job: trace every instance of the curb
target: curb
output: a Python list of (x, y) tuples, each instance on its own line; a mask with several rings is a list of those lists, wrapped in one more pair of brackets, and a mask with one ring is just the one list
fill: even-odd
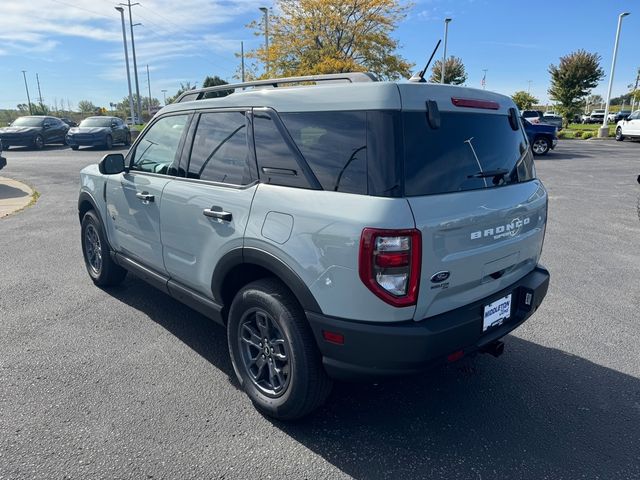
[(21, 182), (5, 177), (0, 176), (0, 219), (25, 208), (36, 201), (38, 194), (34, 190), (27, 185)]

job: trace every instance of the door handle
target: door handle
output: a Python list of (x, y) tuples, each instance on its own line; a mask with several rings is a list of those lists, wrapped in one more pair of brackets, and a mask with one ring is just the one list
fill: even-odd
[(230, 222), (232, 219), (232, 213), (224, 211), (219, 207), (213, 207), (210, 209), (203, 209), (203, 215), (207, 217), (220, 219), (224, 221)]
[(144, 190), (143, 192), (137, 192), (136, 195), (137, 198), (143, 201), (143, 203), (154, 202), (155, 197)]

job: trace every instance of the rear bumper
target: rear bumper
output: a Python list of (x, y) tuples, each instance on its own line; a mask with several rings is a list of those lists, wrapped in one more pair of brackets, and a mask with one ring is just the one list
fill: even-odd
[[(397, 324), (384, 324), (350, 321), (307, 312), (307, 316), (323, 358), (325, 369), (331, 377), (339, 379), (373, 378), (419, 372), (431, 366), (446, 362), (448, 356), (461, 350), (467, 355), (474, 353), (493, 343), (519, 326), (535, 312), (547, 293), (550, 276), (548, 270), (537, 266), (533, 271), (506, 289), (471, 304), (418, 322), (410, 321)], [(513, 294), (511, 318), (500, 326), (482, 333), (484, 306), (510, 293)], [(337, 332), (344, 336), (344, 345), (339, 345), (325, 341), (322, 331)], [(528, 294), (532, 295), (528, 306), (525, 301)]]

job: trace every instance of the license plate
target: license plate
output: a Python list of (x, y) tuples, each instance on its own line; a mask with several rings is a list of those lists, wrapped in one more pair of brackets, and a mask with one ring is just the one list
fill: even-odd
[(484, 306), (483, 328), (483, 332), (489, 328), (501, 325), (510, 317), (512, 294), (510, 294)]

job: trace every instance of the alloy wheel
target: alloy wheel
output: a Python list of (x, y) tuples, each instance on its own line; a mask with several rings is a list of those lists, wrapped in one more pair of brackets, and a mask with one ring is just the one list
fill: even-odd
[(102, 268), (102, 255), (100, 238), (94, 226), (90, 224), (85, 230), (85, 252), (87, 260), (92, 271), (95, 275), (99, 275)]

